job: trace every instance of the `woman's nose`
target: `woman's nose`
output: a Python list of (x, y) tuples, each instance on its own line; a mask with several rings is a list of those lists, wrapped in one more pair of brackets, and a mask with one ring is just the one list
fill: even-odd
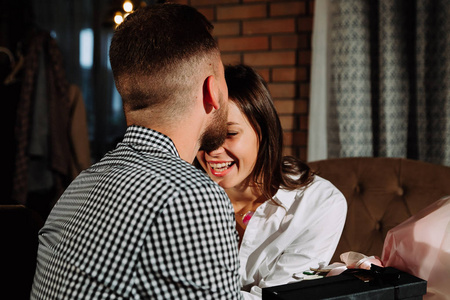
[(213, 156), (217, 156), (225, 152), (225, 150), (223, 146), (220, 146), (220, 147), (216, 149), (209, 152), (208, 151), (208, 155)]

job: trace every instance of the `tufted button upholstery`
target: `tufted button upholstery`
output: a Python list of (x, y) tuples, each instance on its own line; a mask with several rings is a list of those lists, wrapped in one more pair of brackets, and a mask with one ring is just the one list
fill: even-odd
[(376, 221), (375, 228), (376, 231), (381, 231), (382, 227), (381, 223), (379, 220), (377, 223)]
[(384, 240), (388, 231), (425, 207), (444, 196), (450, 195), (450, 167), (442, 166), (413, 160), (398, 158), (360, 158), (341, 158), (310, 162), (311, 168), (320, 176), (332, 182), (344, 195), (348, 203), (348, 215), (342, 236), (333, 258), (332, 262), (340, 261), (339, 255), (347, 251), (356, 251), (368, 255), (376, 255), (381, 257)]
[(361, 187), (360, 183), (359, 185), (358, 183), (355, 187), (355, 194), (361, 194), (361, 189), (362, 191)]

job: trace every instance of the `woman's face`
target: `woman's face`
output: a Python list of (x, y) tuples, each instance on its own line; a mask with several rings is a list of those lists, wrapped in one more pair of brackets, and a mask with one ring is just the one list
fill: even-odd
[(197, 159), (210, 177), (223, 188), (226, 189), (237, 187), (244, 183), (252, 172), (256, 161), (259, 147), (259, 143), (257, 135), (255, 131), (245, 116), (231, 99), (229, 104), (227, 137), (224, 144), (216, 150), (209, 152), (199, 151), (197, 155)]

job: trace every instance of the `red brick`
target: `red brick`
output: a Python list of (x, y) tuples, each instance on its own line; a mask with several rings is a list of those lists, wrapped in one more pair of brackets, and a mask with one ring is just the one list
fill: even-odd
[(205, 5), (213, 5), (226, 4), (239, 3), (239, 0), (190, 0), (190, 5), (194, 6)]
[(285, 146), (292, 146), (293, 142), (293, 137), (292, 132), (285, 132), (287, 131), (283, 132), (283, 142)]
[(310, 50), (302, 51), (304, 50), (300, 51), (299, 52), (299, 64), (302, 65), (311, 65), (311, 52)]
[(209, 21), (213, 21), (214, 19), (214, 8), (210, 7), (201, 7), (203, 8), (198, 8), (197, 10), (206, 17)]
[(236, 21), (237, 22), (219, 22), (213, 23), (214, 28), (213, 33), (214, 36), (238, 35), (239, 35), (240, 31), (240, 23)]
[(280, 116), (280, 122), (283, 129), (284, 130), (291, 130), (296, 129), (296, 118), (293, 116)]
[(300, 97), (303, 98), (309, 98), (310, 96), (310, 87), (309, 83), (301, 83), (300, 86)]
[(300, 114), (308, 114), (308, 101), (306, 100), (299, 100), (299, 99), (295, 101), (295, 105), (294, 112)]
[(266, 82), (266, 83), (269, 82), (270, 78), (269, 73), (270, 73), (269, 68), (255, 68), (258, 74), (261, 75)]
[(312, 33), (301, 33), (299, 34), (278, 35), (272, 36), (271, 41), (271, 49), (277, 50), (278, 49), (292, 49), (311, 50), (311, 43)]
[(286, 68), (274, 68), (272, 71), (272, 82), (289, 81), (303, 81), (308, 80), (309, 77), (307, 68), (303, 67), (290, 67)]
[(299, 146), (306, 146), (307, 144), (307, 132), (305, 131), (298, 131), (300, 132), (295, 132), (293, 136), (293, 144)]
[(298, 34), (298, 49), (311, 49), (312, 39), (312, 34), (308, 32), (309, 33), (302, 33)]
[(306, 14), (306, 3), (297, 1), (298, 2), (290, 2), (274, 3), (270, 5), (270, 16), (279, 16), (298, 15), (302, 15)]
[(288, 33), (295, 32), (296, 28), (295, 27), (295, 21), (292, 17), (287, 19), (269, 19), (254, 21), (244, 21), (243, 26), (243, 34), (254, 34), (275, 33)]
[(304, 162), (307, 162), (307, 149), (306, 145), (304, 146), (297, 147), (298, 154), (297, 152), (296, 156), (297, 157)]
[(230, 64), (237, 64), (241, 63), (241, 55), (239, 54), (223, 54), (222, 52), (221, 57), (223, 64), (227, 65)]
[(283, 146), (283, 152), (282, 150), (283, 156), (295, 156), (294, 151), (294, 149), (292, 147), (288, 146)]
[(256, 5), (245, 5), (223, 6), (217, 6), (217, 19), (222, 20), (243, 19), (258, 18), (267, 17), (266, 4), (258, 4)]
[(221, 51), (232, 51), (255, 50), (268, 50), (268, 37), (264, 36), (259, 37), (252, 37), (222, 38), (218, 38), (218, 44)]
[(283, 114), (294, 113), (295, 104), (295, 100), (274, 100), (274, 105), (276, 109), (279, 114)]
[(308, 114), (308, 102), (307, 100), (295, 99), (274, 99), (274, 104), (279, 114), (295, 114), (304, 115)]
[(298, 30), (301, 32), (312, 32), (313, 22), (313, 18), (311, 17), (303, 17), (298, 19)]
[(309, 0), (308, 7), (309, 5), (309, 15), (314, 15), (315, 5), (315, 1), (313, 0)]
[(282, 66), (295, 65), (296, 59), (295, 51), (283, 51), (279, 52), (269, 51), (270, 52), (248, 53), (244, 53), (244, 63), (253, 66)]
[(307, 144), (307, 133), (304, 131), (296, 131), (292, 132), (284, 132), (285, 145), (302, 146), (306, 146)]
[(298, 36), (294, 34), (289, 35), (272, 36), (271, 41), (271, 49), (277, 50), (278, 49), (297, 49), (298, 47)]
[(307, 115), (303, 116), (300, 116), (300, 129), (303, 130), (308, 130), (309, 124), (308, 119), (309, 119)]
[(290, 83), (276, 84), (270, 83), (272, 84), (268, 84), (269, 91), (271, 92), (273, 98), (294, 98), (296, 95), (296, 90), (297, 88), (295, 83)]
[(189, 5), (188, 0), (173, 0), (171, 1), (172, 3), (181, 4), (188, 5), (188, 3)]

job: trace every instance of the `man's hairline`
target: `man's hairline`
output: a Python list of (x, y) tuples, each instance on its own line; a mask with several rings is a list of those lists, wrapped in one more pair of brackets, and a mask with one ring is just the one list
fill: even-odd
[[(200, 69), (207, 70), (199, 73), (203, 73), (203, 77), (199, 77), (203, 80), (210, 76), (219, 77), (220, 68), (219, 64), (223, 64), (221, 60), (220, 50), (218, 48), (214, 48), (207, 51), (202, 52), (202, 54), (193, 55), (189, 58), (179, 61), (183, 61), (182, 65), (186, 65), (183, 69), (187, 68), (194, 63), (199, 62), (204, 66)], [(166, 113), (163, 104), (158, 104), (151, 106), (146, 107), (136, 110), (129, 109), (125, 103), (123, 106), (125, 115), (132, 114), (142, 112), (150, 110), (159, 115), (162, 116)], [(164, 72), (167, 74), (163, 77), (157, 75), (161, 73), (160, 71), (148, 76), (150, 77), (146, 80), (151, 80), (152, 77), (163, 81), (170, 80), (171, 75), (172, 75), (178, 71), (180, 71), (180, 67), (176, 67), (172, 70)], [(123, 75), (120, 76), (126, 76), (124, 73)], [(209, 65), (209, 68), (205, 67)], [(190, 106), (186, 107), (190, 109)]]

